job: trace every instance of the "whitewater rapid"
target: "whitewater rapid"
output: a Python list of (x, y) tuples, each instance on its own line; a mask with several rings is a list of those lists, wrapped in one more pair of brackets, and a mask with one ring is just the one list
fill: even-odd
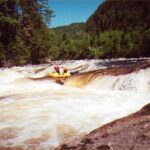
[[(46, 64), (45, 65), (4, 68), (0, 70), (0, 148), (16, 148), (28, 149), (45, 150), (49, 148), (52, 149), (64, 142), (81, 137), (93, 130), (109, 122), (132, 113), (138, 110), (142, 107), (150, 102), (150, 69), (141, 70), (129, 74), (116, 76), (108, 76), (98, 77), (82, 88), (72, 87), (60, 85), (51, 80), (31, 80), (31, 78), (43, 77), (48, 74), (49, 66), (50, 65)], [(83, 60), (79, 61), (69, 61), (63, 62), (63, 66), (74, 67), (83, 64), (88, 64), (88, 68), (85, 71), (107, 67), (102, 60)], [(54, 62), (54, 64), (61, 64), (62, 62)], [(138, 61), (133, 59), (132, 61)]]

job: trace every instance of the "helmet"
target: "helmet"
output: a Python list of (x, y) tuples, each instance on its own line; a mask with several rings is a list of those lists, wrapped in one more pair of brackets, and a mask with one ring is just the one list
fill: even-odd
[(54, 68), (57, 72), (59, 70), (59, 66), (55, 65)]

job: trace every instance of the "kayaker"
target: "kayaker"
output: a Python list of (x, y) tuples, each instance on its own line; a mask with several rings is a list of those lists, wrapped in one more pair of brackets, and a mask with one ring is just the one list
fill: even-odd
[(62, 66), (62, 68), (61, 66), (59, 71), (61, 75), (66, 74), (64, 73), (70, 74), (70, 72), (68, 68)]
[(51, 66), (49, 72), (50, 73), (56, 73), (60, 74), (60, 69), (58, 65), (53, 65), (55, 66)]
[(57, 65), (55, 65), (50, 68), (50, 73), (57, 73), (61, 75), (64, 75), (62, 74), (66, 73), (70, 74), (70, 72), (68, 68), (61, 66), (60, 67)]

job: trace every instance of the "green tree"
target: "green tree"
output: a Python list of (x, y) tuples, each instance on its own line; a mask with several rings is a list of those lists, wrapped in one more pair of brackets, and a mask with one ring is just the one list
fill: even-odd
[(6, 62), (9, 61), (13, 62), (13, 64), (19, 64), (28, 63), (30, 62), (34, 64), (36, 63), (40, 63), (47, 56), (49, 49), (50, 45), (49, 42), (50, 36), (46, 24), (47, 26), (50, 22), (51, 16), (52, 16), (52, 12), (49, 8), (48, 4), (48, 0), (0, 0), (0, 48), (1, 46), (0, 53), (1, 57), (0, 60), (1, 62), (5, 60)]
[[(26, 43), (26, 45), (30, 45), (30, 50), (31, 62), (32, 64), (36, 64), (40, 63), (42, 59), (43, 59), (47, 56), (49, 48), (49, 33), (45, 24), (46, 23), (48, 24), (50, 20), (46, 19), (47, 18), (52, 16), (50, 16), (52, 12), (50, 10), (47, 5), (48, 5), (48, 1), (44, 0), (45, 1), (27, 0), (22, 0), (22, 4), (21, 2), (23, 16), (22, 23), (22, 27), (24, 34), (24, 39)], [(46, 21), (45, 23), (43, 22)]]
[[(13, 59), (13, 52), (10, 46), (12, 41), (14, 41), (15, 37), (18, 24), (17, 25), (16, 14), (16, 0), (8, 1), (10, 0), (0, 0), (0, 36), (1, 52), (2, 50), (1, 55), (3, 52), (3, 56), (2, 54), (1, 58), (5, 58), (8, 60)], [(5, 57), (4, 56), (5, 54)]]

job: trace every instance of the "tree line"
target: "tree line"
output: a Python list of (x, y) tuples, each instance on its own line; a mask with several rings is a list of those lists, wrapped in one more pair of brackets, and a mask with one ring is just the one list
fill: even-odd
[(96, 41), (93, 40), (95, 46), (93, 47), (97, 48), (98, 46), (100, 52), (104, 58), (117, 57), (149, 57), (150, 55), (150, 1), (148, 0), (117, 0), (119, 1), (113, 0), (107, 0), (101, 5), (100, 5), (93, 15), (87, 20), (86, 25), (86, 30), (95, 40)]
[(78, 59), (108, 58), (131, 57), (150, 57), (150, 14), (149, 16), (150, 8), (150, 0), (118, 0), (120, 1), (112, 0), (107, 0), (101, 5), (98, 8), (89, 18), (86, 23), (76, 23), (66, 26), (59, 27), (53, 28), (48, 28), (53, 14), (48, 5), (48, 0), (0, 0), (0, 61), (1, 65), (6, 62), (12, 64), (17, 65), (29, 63), (36, 64), (40, 63), (45, 62), (46, 58), (53, 60)]
[(65, 27), (61, 27), (53, 29), (53, 37), (55, 38), (55, 42), (53, 42), (53, 50), (49, 53), (51, 53), (54, 59), (83, 59), (88, 58), (86, 59), (99, 58), (107, 58), (130, 57), (150, 57), (150, 13), (149, 15), (150, 9), (150, 0), (118, 0), (120, 1), (112, 0), (106, 0), (103, 4), (99, 6), (97, 10), (91, 15), (85, 24), (81, 23), (82, 24), (73, 24)]

